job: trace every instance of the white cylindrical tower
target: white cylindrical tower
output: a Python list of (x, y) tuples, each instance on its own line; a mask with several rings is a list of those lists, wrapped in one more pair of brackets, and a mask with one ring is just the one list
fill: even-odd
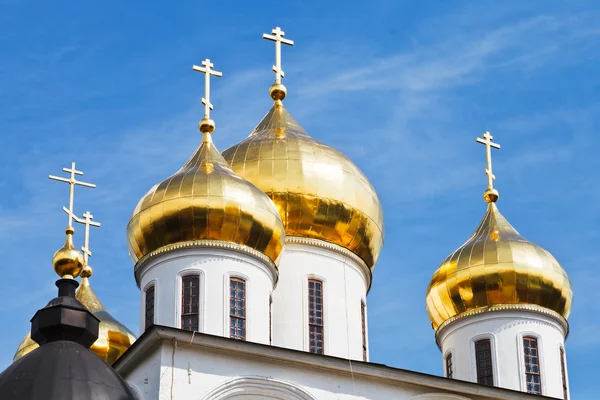
[[(273, 202), (255, 186), (235, 173), (213, 144), (211, 137), (215, 127), (209, 116), (210, 107), (206, 106), (204, 119), (200, 122), (199, 127), (204, 136), (201, 144), (184, 166), (176, 173), (153, 187), (139, 202), (127, 227), (130, 252), (135, 262), (135, 277), (141, 292), (140, 331), (157, 324), (268, 344), (270, 340), (270, 297), (277, 281), (277, 266), (284, 243), (285, 234), (282, 222)], [(208, 59), (197, 70), (210, 74), (212, 65)], [(206, 92), (203, 101), (210, 105), (210, 93)]]
[(368, 360), (366, 295), (371, 285), (371, 272), (383, 246), (383, 213), (380, 201), (373, 187), (357, 166), (342, 153), (310, 137), (282, 105), (288, 90), (279, 81), (269, 89), (275, 104), (246, 139), (223, 152), (224, 157), (238, 174), (253, 183), (270, 197), (276, 205), (284, 225), (286, 234), (286, 247), (281, 261), (279, 283), (273, 294), (273, 345), (358, 360)]
[(487, 211), (479, 225), (467, 242), (447, 257), (434, 274), (428, 289), (426, 299), (427, 311), (436, 332), (436, 341), (442, 352), (444, 370), (447, 377), (553, 397), (567, 399), (569, 391), (564, 342), (568, 334), (567, 318), (569, 314), (573, 295), (569, 279), (564, 269), (548, 251), (522, 237), (501, 214), (496, 205), (498, 193), (492, 186), (493, 179), (490, 150), (492, 137), (487, 132), (481, 142), (487, 145), (489, 185), (483, 196), (488, 203)]
[[(154, 304), (153, 324), (168, 326), (211, 334), (220, 336), (242, 338), (249, 341), (266, 344), (270, 343), (270, 297), (277, 279), (277, 272), (272, 263), (263, 254), (226, 242), (207, 242), (202, 246), (198, 245), (180, 248), (176, 251), (158, 253), (137, 267), (136, 274), (142, 292), (141, 301), (141, 309), (145, 311), (146, 297), (149, 288), (153, 288)], [(232, 331), (232, 317), (238, 318), (237, 312), (242, 311), (241, 320), (242, 326), (240, 331)], [(140, 326), (143, 332), (146, 326), (146, 312), (140, 314)], [(193, 306), (184, 304), (186, 297), (192, 298)], [(232, 314), (232, 301), (236, 310)], [(243, 291), (237, 290), (239, 285)]]
[(371, 272), (362, 259), (340, 246), (314, 239), (293, 237), (288, 241), (280, 266), (280, 279), (273, 296), (273, 345), (357, 360), (368, 360), (368, 336), (366, 302), (366, 297), (371, 281)]

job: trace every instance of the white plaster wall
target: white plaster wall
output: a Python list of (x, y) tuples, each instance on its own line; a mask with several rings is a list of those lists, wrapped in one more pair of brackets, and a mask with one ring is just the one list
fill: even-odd
[[(366, 302), (367, 278), (356, 260), (336, 251), (303, 244), (286, 244), (279, 268), (279, 281), (273, 293), (273, 345), (298, 350), (309, 351), (308, 308), (308, 279), (318, 279), (323, 281), (324, 331), (324, 353), (328, 355), (359, 360), (363, 360), (362, 337), (361, 300)], [(368, 328), (367, 330), (367, 356), (368, 354)]]
[[(405, 384), (400, 386), (397, 382), (373, 379), (373, 377), (353, 376), (348, 372), (342, 373), (316, 368), (297, 368), (294, 364), (248, 357), (244, 354), (235, 355), (205, 350), (199, 351), (186, 343), (174, 343), (163, 342), (162, 348), (154, 350), (163, 356), (163, 366), (158, 381), (159, 390), (155, 392), (142, 392), (142, 400), (170, 400), (174, 399), (197, 400), (223, 400), (227, 399), (264, 400), (276, 399), (285, 400), (359, 400), (369, 399), (376, 400), (405, 399), (418, 400), (468, 400), (468, 397), (459, 396), (442, 389)], [(135, 371), (125, 374), (126, 381), (133, 385), (139, 386), (141, 371), (155, 366), (145, 363), (138, 366)], [(156, 383), (152, 382), (154, 388)]]
[(443, 367), (445, 372), (445, 357), (451, 351), (453, 362), (453, 378), (473, 382), (477, 382), (475, 358), (475, 341), (482, 339), (490, 339), (491, 344), (495, 386), (526, 392), (523, 340), (523, 336), (532, 336), (537, 338), (540, 357), (540, 363), (542, 394), (551, 397), (562, 398), (563, 394), (560, 355), (560, 348), (564, 348), (564, 332), (562, 327), (555, 319), (539, 313), (524, 311), (501, 311), (476, 315), (460, 319), (448, 326), (438, 333), (438, 341), (441, 346)]
[(269, 344), (269, 301), (274, 285), (275, 278), (267, 266), (252, 256), (230, 250), (211, 248), (186, 248), (159, 255), (148, 261), (140, 276), (140, 334), (143, 333), (145, 322), (145, 290), (151, 285), (155, 285), (155, 324), (181, 328), (181, 278), (187, 274), (200, 274), (200, 284), (199, 331), (205, 333), (221, 336), (229, 337), (229, 280), (231, 276), (246, 279), (246, 340), (265, 344)]

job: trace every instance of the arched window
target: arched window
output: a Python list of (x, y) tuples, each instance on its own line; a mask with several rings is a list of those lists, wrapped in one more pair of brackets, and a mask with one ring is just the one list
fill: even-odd
[(365, 301), (361, 299), (361, 313), (362, 335), (362, 347), (363, 361), (367, 361), (367, 349), (366, 328), (366, 308)]
[(155, 296), (155, 286), (151, 285), (146, 289), (145, 294), (145, 330), (148, 330), (154, 323)]
[(563, 396), (564, 400), (568, 400), (568, 392), (566, 375), (565, 360), (565, 355), (564, 350), (561, 346), (560, 348), (560, 352), (561, 370), (562, 382), (563, 392)]
[(323, 303), (323, 285), (322, 281), (313, 279), (308, 279), (308, 286), (309, 324), (309, 350), (311, 353), (324, 354), (324, 338)]
[(270, 295), (269, 298), (269, 344), (272, 345), (272, 306), (273, 302), (272, 295)]
[(489, 339), (485, 339), (475, 342), (476, 369), (477, 373), (477, 383), (490, 386), (494, 386), (493, 373), (493, 368), (491, 348), (491, 343)]
[(541, 384), (540, 369), (538, 345), (538, 340), (533, 337), (524, 337), (523, 340), (524, 355), (525, 369), (527, 392), (535, 394), (541, 394)]
[(230, 337), (235, 339), (246, 340), (246, 281), (240, 278), (230, 277)]
[(182, 277), (181, 325), (181, 329), (191, 331), (199, 331), (199, 317), (200, 279), (199, 275), (187, 275)]
[(453, 379), (453, 361), (452, 354), (451, 352), (447, 354), (445, 359), (446, 369), (446, 377), (450, 379)]

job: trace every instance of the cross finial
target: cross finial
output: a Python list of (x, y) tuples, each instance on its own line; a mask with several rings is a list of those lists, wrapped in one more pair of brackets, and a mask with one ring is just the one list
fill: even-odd
[(281, 66), (281, 43), (288, 45), (293, 46), (294, 42), (291, 40), (284, 38), (285, 32), (279, 27), (277, 27), (271, 31), (273, 35), (263, 34), (263, 38), (268, 40), (275, 41), (276, 46), (275, 55), (275, 65), (273, 66), (273, 70), (276, 75), (276, 84), (281, 84), (281, 81), (284, 76), (284, 72)]
[[(217, 71), (213, 70), (214, 64), (208, 59), (206, 59), (201, 63), (202, 67), (193, 65), (193, 70), (205, 74), (205, 94), (201, 101), (204, 105), (204, 116), (203, 121), (207, 122), (211, 121), (213, 125), (208, 124), (207, 129), (212, 125), (212, 130), (206, 132), (211, 133), (214, 129), (214, 124), (210, 119), (210, 110), (214, 109), (210, 101), (210, 76), (222, 77), (222, 73)], [(200, 124), (200, 129), (203, 133), (207, 133), (202, 130), (202, 121)]]
[(88, 266), (88, 262), (89, 258), (92, 254), (92, 253), (89, 247), (90, 231), (90, 226), (99, 227), (102, 225), (98, 222), (92, 221), (94, 217), (88, 210), (83, 215), (83, 219), (79, 219), (79, 218), (73, 215), (75, 222), (85, 225), (84, 245), (81, 249), (83, 253), (84, 263), (84, 268)]
[(94, 184), (88, 183), (76, 180), (76, 175), (83, 175), (83, 172), (76, 170), (76, 166), (75, 162), (72, 162), (71, 168), (63, 168), (63, 171), (70, 173), (70, 177), (68, 179), (66, 178), (50, 175), (49, 176), (50, 179), (68, 183), (70, 187), (69, 194), (69, 209), (63, 206), (63, 210), (67, 213), (68, 217), (68, 225), (67, 229), (73, 230), (73, 226), (72, 224), (74, 216), (73, 210), (74, 196), (74, 189), (75, 185), (85, 186), (86, 187), (94, 188), (97, 186)]
[(484, 197), (487, 202), (495, 202), (498, 198), (498, 194), (497, 190), (493, 186), (493, 182), (495, 179), (492, 168), (492, 161), (491, 148), (500, 149), (500, 144), (492, 142), (493, 136), (487, 131), (482, 135), (483, 139), (478, 137), (476, 141), (486, 146), (486, 158), (487, 164), (485, 172), (488, 178), (488, 188), (484, 194)]

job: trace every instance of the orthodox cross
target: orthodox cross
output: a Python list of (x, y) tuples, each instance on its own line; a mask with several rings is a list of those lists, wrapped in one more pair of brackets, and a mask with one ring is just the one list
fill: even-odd
[(76, 170), (75, 163), (76, 162), (72, 162), (71, 168), (63, 168), (63, 171), (71, 174), (69, 179), (61, 177), (50, 175), (49, 176), (50, 179), (68, 183), (70, 185), (69, 198), (69, 208), (63, 207), (63, 209), (67, 214), (69, 218), (68, 221), (68, 228), (73, 228), (72, 224), (74, 216), (73, 210), (74, 196), (74, 189), (75, 185), (85, 186), (86, 187), (94, 188), (97, 186), (94, 184), (88, 183), (76, 180), (76, 175), (83, 175), (83, 172)]
[(73, 215), (75, 222), (85, 225), (84, 246), (82, 246), (82, 250), (84, 259), (84, 265), (88, 266), (88, 260), (92, 253), (89, 247), (90, 226), (99, 227), (102, 225), (98, 222), (92, 221), (94, 217), (88, 210), (83, 215), (83, 219), (80, 219)]
[(487, 166), (485, 172), (488, 177), (488, 189), (491, 190), (493, 189), (493, 180), (495, 180), (495, 177), (492, 171), (492, 163), (491, 148), (501, 149), (499, 144), (492, 142), (493, 137), (487, 130), (483, 135), (483, 139), (478, 137), (476, 141), (486, 146), (486, 152)]
[(295, 43), (291, 40), (284, 38), (285, 33), (279, 28), (281, 27), (277, 27), (271, 31), (273, 35), (263, 34), (263, 38), (268, 40), (275, 41), (276, 46), (275, 49), (275, 65), (273, 66), (273, 70), (276, 75), (276, 84), (281, 84), (281, 80), (284, 76), (284, 72), (281, 66), (281, 43), (291, 46)]
[(213, 106), (210, 102), (210, 76), (222, 77), (222, 73), (217, 71), (213, 70), (214, 64), (209, 60), (211, 59), (207, 59), (202, 62), (202, 67), (194, 65), (193, 68), (194, 71), (201, 72), (205, 74), (205, 95), (202, 99), (202, 103), (204, 104), (205, 108), (204, 114), (204, 118), (208, 120), (210, 119), (210, 112), (213, 108)]

